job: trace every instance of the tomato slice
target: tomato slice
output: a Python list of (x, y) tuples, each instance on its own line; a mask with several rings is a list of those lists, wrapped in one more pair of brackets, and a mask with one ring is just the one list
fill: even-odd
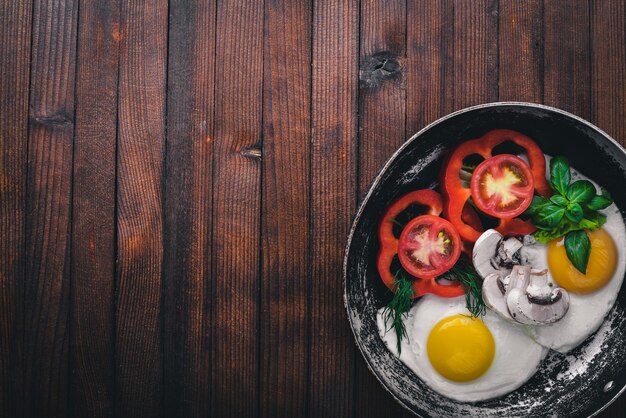
[(460, 256), (462, 243), (458, 233), (450, 222), (442, 218), (431, 215), (422, 215), (413, 219), (406, 225), (401, 234), (398, 245), (398, 255), (401, 265), (413, 276), (424, 279), (433, 278), (446, 272), (456, 263)]
[(534, 192), (534, 182), (530, 168), (525, 161), (516, 156), (509, 154), (501, 154), (485, 160), (478, 165), (472, 175), (470, 184), (471, 196), (478, 209), (491, 216), (502, 219), (514, 218), (524, 212), (531, 203)]

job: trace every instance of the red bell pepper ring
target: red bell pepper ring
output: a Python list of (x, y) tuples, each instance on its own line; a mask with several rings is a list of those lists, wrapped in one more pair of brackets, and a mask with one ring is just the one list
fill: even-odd
[[(393, 233), (393, 220), (403, 211), (413, 204), (423, 205), (428, 208), (426, 213), (437, 216), (442, 213), (443, 205), (441, 195), (433, 190), (423, 189), (406, 194), (392, 203), (386, 211), (380, 222), (378, 233), (380, 244), (380, 248), (377, 261), (377, 268), (383, 282), (390, 290), (395, 291), (395, 276), (391, 270), (391, 264), (398, 251), (398, 240)], [(429, 279), (416, 278), (413, 282), (414, 298), (428, 293), (432, 293), (442, 297), (455, 297), (465, 294), (460, 281), (449, 285), (439, 284), (435, 278)]]
[[(539, 195), (548, 196), (552, 193), (548, 182), (545, 177), (546, 169), (545, 156), (537, 144), (530, 138), (518, 132), (504, 129), (497, 129), (489, 132), (479, 138), (463, 142), (450, 154), (445, 165), (440, 186), (445, 197), (444, 215), (455, 227), (464, 241), (474, 243), (483, 232), (482, 228), (478, 228), (465, 222), (462, 216), (464, 208), (471, 195), (470, 189), (463, 186), (459, 175), (462, 168), (463, 160), (470, 155), (478, 154), (485, 159), (492, 157), (492, 152), (495, 147), (507, 141), (511, 141), (523, 148), (526, 152), (535, 186), (535, 190)], [(501, 219), (500, 223), (496, 229), (505, 236), (530, 234), (537, 229), (529, 222), (516, 218), (511, 219)]]

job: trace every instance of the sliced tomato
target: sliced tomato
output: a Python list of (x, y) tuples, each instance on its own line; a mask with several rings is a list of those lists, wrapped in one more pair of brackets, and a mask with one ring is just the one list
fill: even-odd
[(421, 215), (411, 220), (405, 227), (400, 236), (398, 247), (398, 256), (401, 264), (407, 272), (416, 277), (424, 279), (434, 278), (448, 271), (460, 257), (462, 243), (458, 233), (450, 222), (442, 218), (431, 215)]
[(501, 219), (508, 219), (516, 217), (525, 211), (531, 203), (534, 193), (534, 182), (530, 168), (525, 161), (516, 156), (509, 154), (501, 154), (485, 160), (478, 165), (472, 175), (470, 185), (472, 199), (479, 210), (491, 216)]
[[(486, 159), (491, 158), (495, 147), (507, 141), (511, 141), (523, 148), (528, 158), (536, 193), (543, 196), (550, 196), (551, 189), (545, 177), (546, 168), (545, 163), (545, 158), (541, 149), (532, 139), (518, 132), (502, 129), (498, 129), (486, 133), (484, 136), (461, 143), (447, 158), (442, 170), (440, 186), (445, 199), (444, 215), (455, 227), (464, 241), (471, 243), (475, 242), (483, 231), (467, 223), (462, 218), (463, 209), (471, 195), (470, 189), (465, 187), (459, 175), (465, 158), (471, 155), (476, 154)], [(496, 229), (507, 236), (518, 235), (522, 230), (534, 232), (534, 228), (529, 222), (517, 219), (513, 222), (506, 222), (502, 218)]]

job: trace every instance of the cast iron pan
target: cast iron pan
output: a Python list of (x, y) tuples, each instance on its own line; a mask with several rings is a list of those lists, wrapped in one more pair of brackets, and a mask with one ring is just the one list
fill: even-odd
[(473, 403), (458, 403), (434, 392), (387, 350), (378, 334), (375, 316), (377, 310), (389, 302), (391, 295), (379, 278), (375, 264), (378, 247), (377, 226), (381, 215), (392, 200), (409, 191), (436, 186), (444, 154), (461, 141), (478, 137), (490, 130), (500, 128), (513, 129), (532, 137), (548, 155), (567, 155), (572, 166), (609, 190), (623, 215), (626, 208), (626, 151), (613, 139), (596, 127), (578, 117), (557, 109), (532, 104), (507, 102), (481, 105), (458, 111), (431, 124), (408, 140), (388, 161), (373, 183), (357, 214), (348, 240), (344, 268), (344, 299), (350, 323), (358, 346), (371, 370), (384, 387), (407, 409), (420, 416), (491, 416), (495, 417), (560, 416), (594, 416), (613, 401), (626, 389), (626, 286), (622, 287), (615, 306), (599, 330), (578, 347), (566, 355), (551, 352), (531, 379), (516, 391), (497, 399)]

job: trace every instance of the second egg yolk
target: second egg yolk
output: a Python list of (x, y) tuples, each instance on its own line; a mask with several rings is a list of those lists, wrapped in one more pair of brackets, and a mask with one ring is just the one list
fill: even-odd
[(591, 244), (591, 250), (586, 273), (584, 274), (574, 267), (566, 254), (563, 237), (552, 241), (548, 244), (548, 264), (550, 273), (559, 286), (571, 292), (584, 294), (594, 292), (607, 284), (614, 274), (617, 264), (617, 249), (615, 243), (610, 234), (603, 229), (599, 229), (588, 233)]
[(465, 382), (473, 380), (483, 375), (489, 368), (495, 356), (495, 344), (493, 336), (487, 326), (479, 319), (461, 315), (456, 315), (441, 319), (432, 329), (427, 340), (427, 351), (429, 359), (434, 369), (445, 378), (458, 382)]

